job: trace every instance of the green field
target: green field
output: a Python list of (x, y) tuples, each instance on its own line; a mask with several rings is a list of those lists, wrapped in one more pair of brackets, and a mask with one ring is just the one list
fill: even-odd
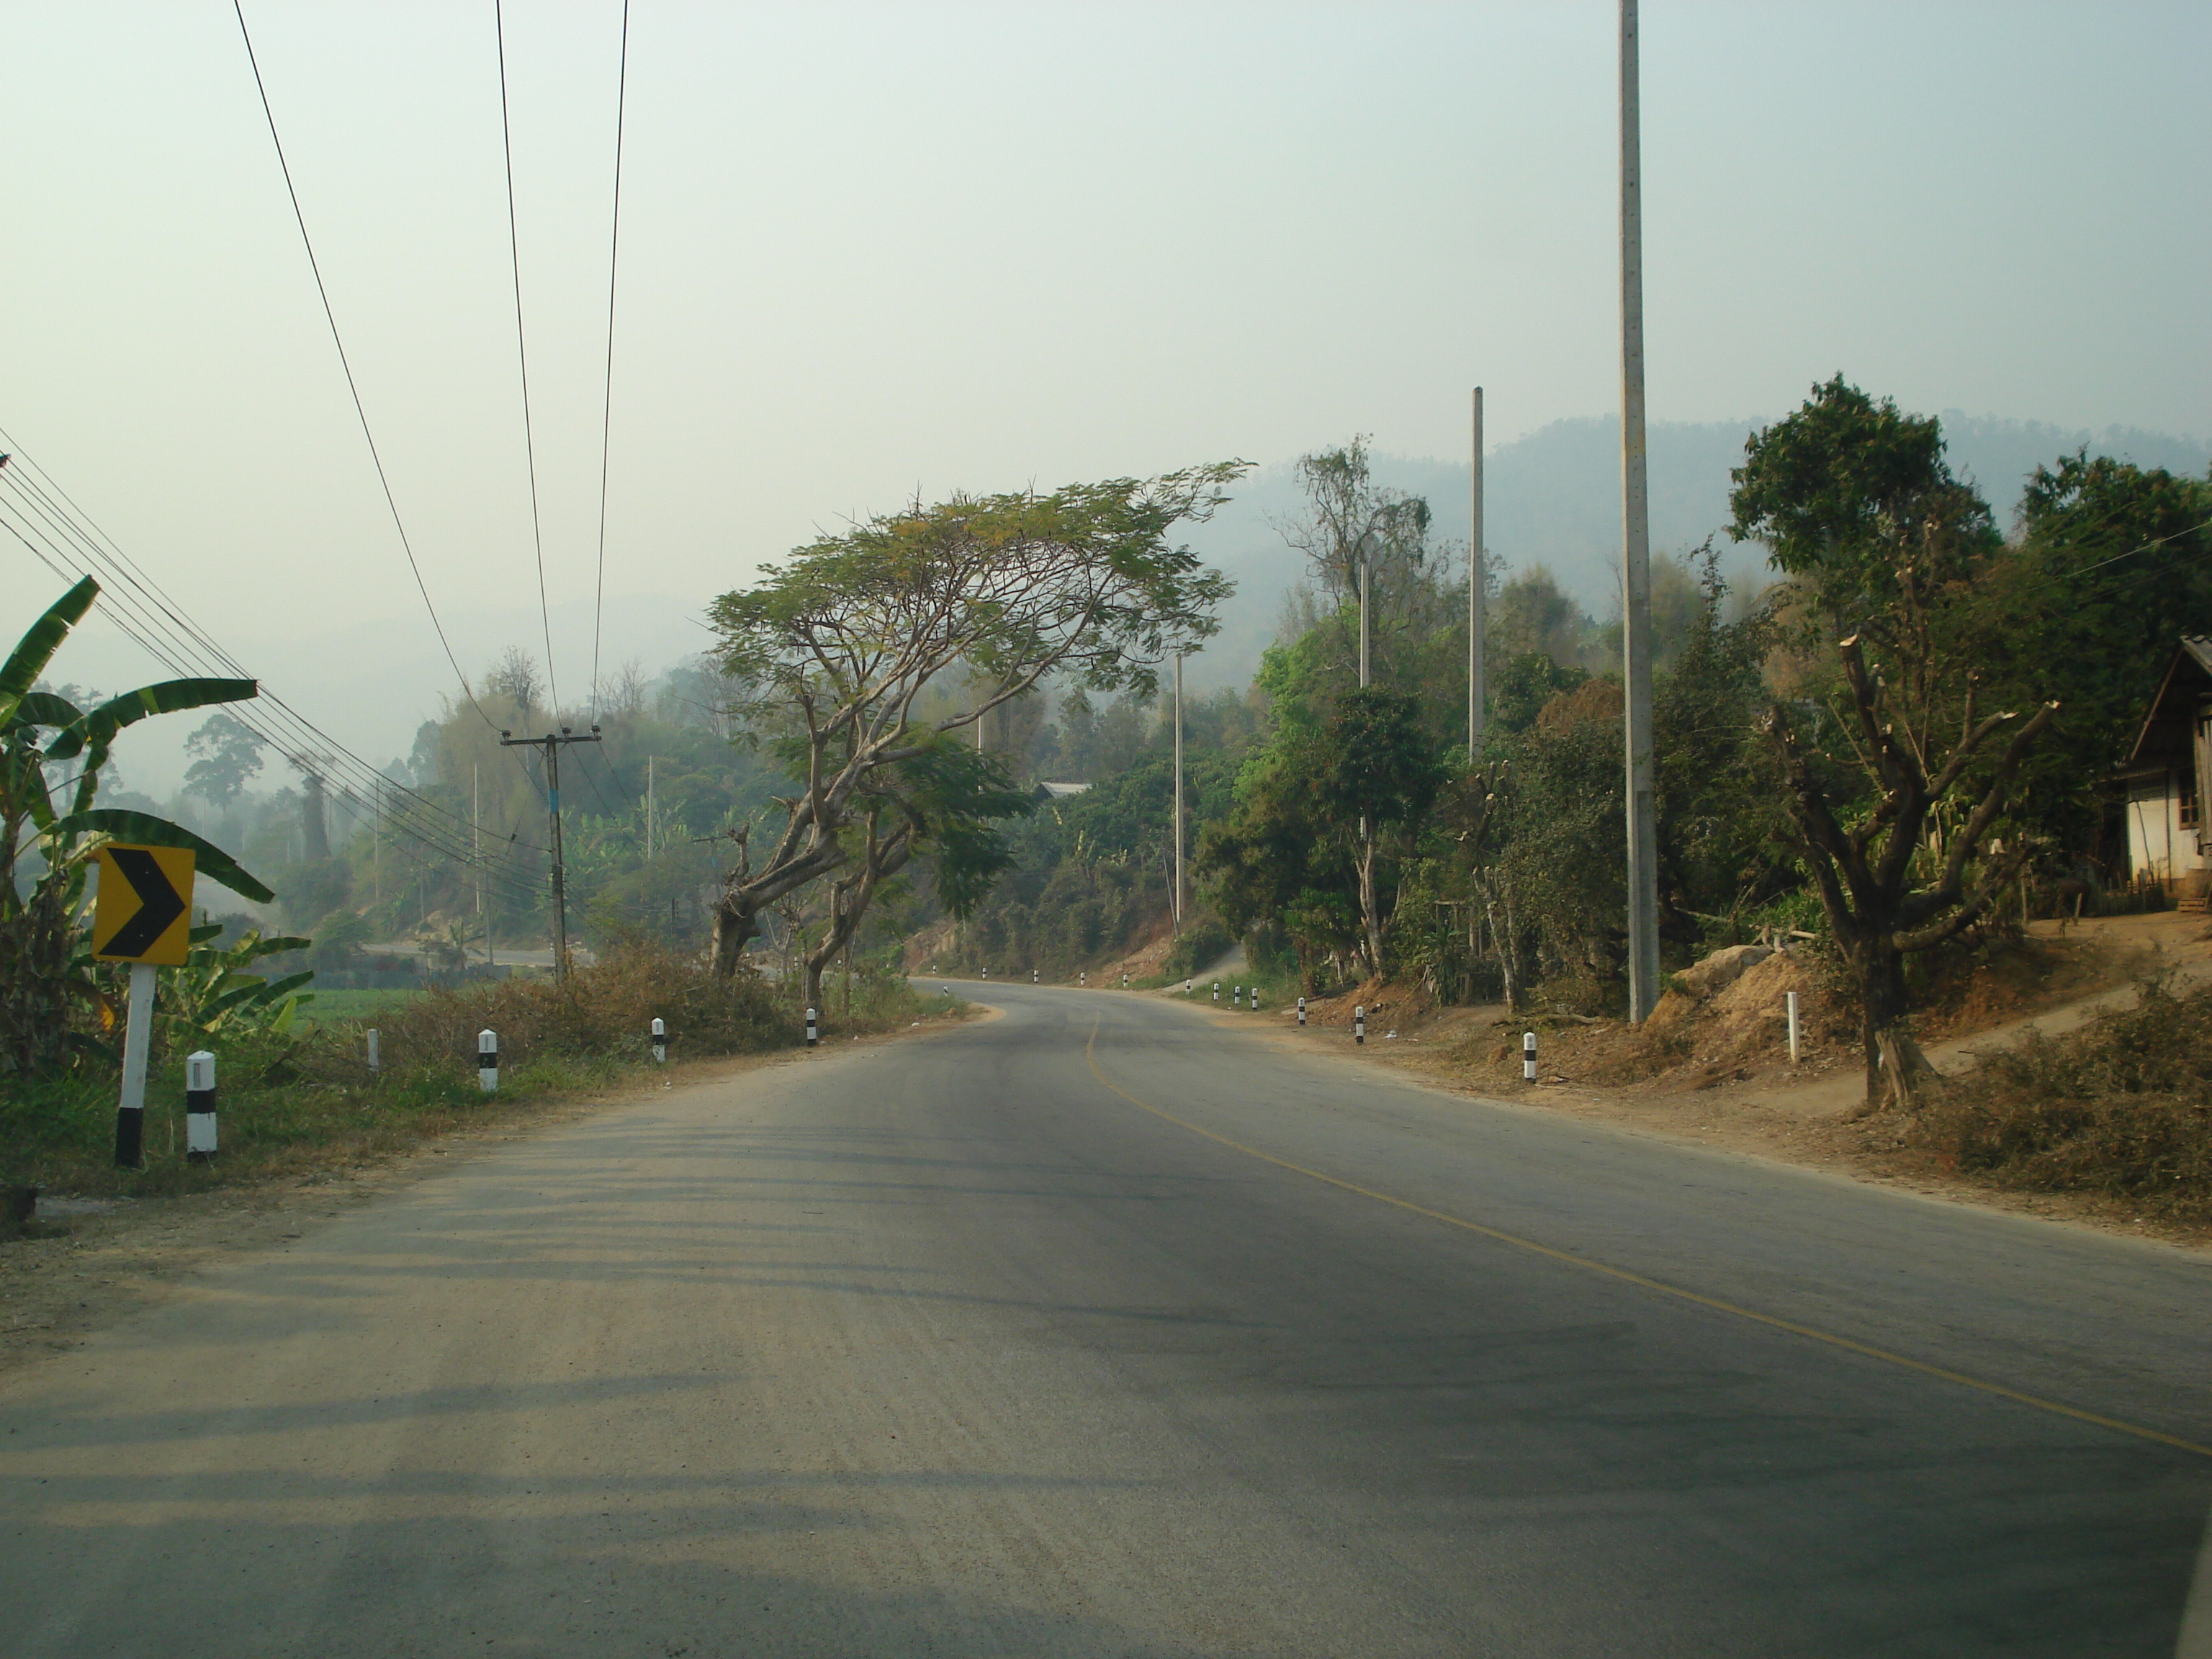
[(342, 1020), (370, 1018), (388, 1010), (404, 1007), (418, 1000), (424, 994), (418, 990), (350, 989), (316, 990), (312, 984), (307, 988), (313, 998), (301, 1008), (299, 1018), (310, 1022), (325, 1024)]

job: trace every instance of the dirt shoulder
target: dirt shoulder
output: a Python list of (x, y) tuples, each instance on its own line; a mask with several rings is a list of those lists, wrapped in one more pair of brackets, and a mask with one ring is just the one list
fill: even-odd
[[(1944, 1169), (1935, 1156), (1908, 1145), (1895, 1118), (1853, 1116), (1864, 1095), (1863, 1060), (1825, 1010), (1805, 964), (1776, 957), (1653, 1033), (1617, 1023), (1541, 1014), (1507, 1018), (1502, 1006), (1438, 1008), (1386, 986), (1309, 1004), (1309, 1025), (1300, 1030), (1293, 1009), (1217, 1015), (1222, 1022), (1309, 1052), (1328, 1052), (1403, 1071), (1431, 1088), (1521, 1104), (1919, 1193), (1933, 1198), (2080, 1224), (2109, 1233), (2212, 1250), (2212, 1229), (2165, 1224), (2137, 1215), (2127, 1203), (2082, 1193), (2011, 1190)], [(1924, 1026), (1937, 1068), (1953, 1073), (1972, 1066), (1977, 1054), (2038, 1031), (2052, 1036), (2079, 1027), (2104, 1008), (2130, 1006), (2145, 974), (2170, 972), (2181, 987), (2212, 981), (2212, 933), (2203, 915), (2168, 914), (2106, 919), (2064, 931), (2039, 923), (2018, 959), (1972, 976)], [(1784, 995), (1792, 988), (1801, 994), (1801, 1060), (1790, 1062)], [(1522, 1079), (1522, 1036), (1538, 1033), (1539, 1080)], [(1352, 1010), (1364, 1000), (1369, 1011), (1365, 1045), (1353, 1042)]]
[[(40, 1236), (0, 1241), (0, 1375), (82, 1344), (88, 1335), (170, 1295), (194, 1273), (246, 1253), (288, 1248), (320, 1224), (508, 1144), (672, 1089), (716, 1085), (766, 1067), (799, 1062), (805, 1050), (672, 1061), (659, 1075), (647, 1075), (599, 1093), (550, 1102), (485, 1105), (457, 1127), (382, 1152), (365, 1152), (289, 1176), (173, 1197), (99, 1200), (46, 1194), (37, 1205)], [(997, 1011), (972, 1007), (963, 1020), (939, 1019), (848, 1040), (836, 1047), (867, 1047), (922, 1037), (999, 1017)]]

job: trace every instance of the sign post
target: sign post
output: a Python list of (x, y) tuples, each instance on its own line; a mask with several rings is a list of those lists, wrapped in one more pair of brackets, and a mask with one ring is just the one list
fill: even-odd
[(195, 854), (189, 849), (111, 843), (97, 851), (98, 887), (93, 927), (93, 953), (95, 959), (131, 963), (122, 1083), (117, 1116), (114, 1153), (116, 1166), (134, 1169), (142, 1166), (143, 1111), (156, 967), (183, 965), (188, 949)]

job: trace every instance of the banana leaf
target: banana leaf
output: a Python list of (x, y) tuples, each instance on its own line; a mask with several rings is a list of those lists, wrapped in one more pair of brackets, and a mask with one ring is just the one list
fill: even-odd
[(116, 696), (83, 714), (46, 746), (46, 757), (53, 760), (70, 758), (90, 744), (103, 750), (118, 732), (140, 720), (156, 714), (252, 699), (258, 696), (258, 682), (253, 680), (196, 678), (156, 683)]
[(247, 898), (264, 902), (274, 902), (274, 892), (242, 869), (226, 852), (178, 825), (149, 814), (124, 809), (91, 808), (58, 818), (45, 830), (46, 836), (68, 836), (96, 832), (118, 842), (189, 849), (196, 854), (197, 872)]
[(11, 715), (15, 703), (28, 692), (71, 629), (86, 614), (100, 590), (97, 582), (88, 575), (74, 586), (27, 631), (0, 669), (0, 722)]
[(15, 704), (8, 723), (15, 728), (48, 727), (61, 731), (84, 719), (83, 712), (63, 698), (52, 693), (33, 691), (22, 696)]

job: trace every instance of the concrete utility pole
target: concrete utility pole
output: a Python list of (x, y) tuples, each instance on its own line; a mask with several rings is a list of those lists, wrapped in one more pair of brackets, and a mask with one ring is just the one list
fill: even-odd
[(1480, 386), (1472, 391), (1472, 426), (1471, 522), (1469, 565), (1468, 747), (1472, 765), (1483, 730), (1486, 693), (1486, 568), (1484, 549), (1484, 393)]
[(1650, 598), (1642, 274), (1638, 0), (1620, 0), (1619, 50), (1621, 322), (1623, 366), (1622, 438), (1624, 521), (1623, 580), (1630, 1018), (1639, 1023), (1650, 1014), (1657, 999), (1659, 981), (1650, 601)]
[(1183, 787), (1182, 658), (1178, 653), (1174, 660), (1174, 796), (1173, 816), (1174, 858), (1174, 889), (1171, 904), (1171, 932), (1179, 936), (1184, 913), (1185, 876), (1184, 860), (1185, 836)]
[(484, 926), (480, 825), (480, 767), (472, 762), (471, 769), (471, 860), (474, 866), (475, 905), (476, 917), (480, 931)]
[(555, 953), (556, 977), (566, 979), (569, 968), (566, 915), (565, 878), (557, 758), (562, 747), (571, 744), (601, 742), (600, 730), (595, 724), (588, 735), (575, 735), (566, 726), (541, 738), (514, 738), (503, 730), (501, 734), (501, 746), (529, 746), (544, 748), (547, 769), (551, 881), (556, 921)]

